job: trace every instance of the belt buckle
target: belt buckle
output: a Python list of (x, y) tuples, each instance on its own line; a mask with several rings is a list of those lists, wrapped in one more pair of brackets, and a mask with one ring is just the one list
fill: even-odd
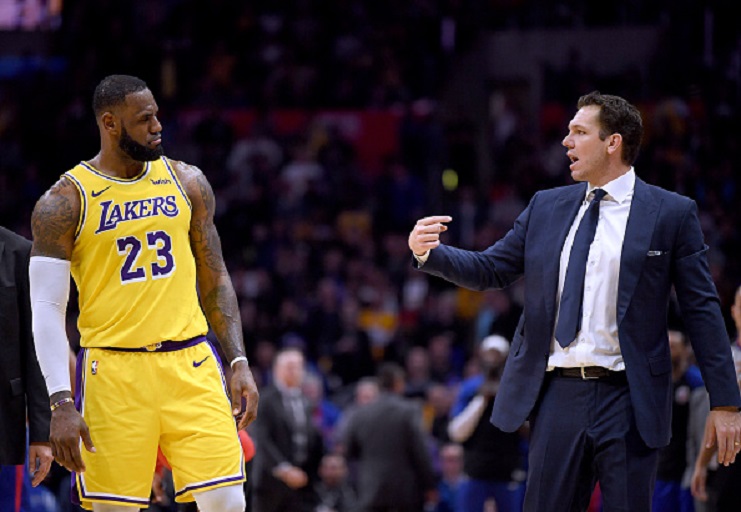
[(580, 367), (581, 374), (581, 378), (584, 380), (595, 380), (599, 378), (598, 376), (590, 377), (586, 375), (585, 370), (586, 367), (582, 366), (583, 367)]
[(150, 352), (152, 352), (158, 350), (160, 347), (161, 349), (162, 343), (160, 342), (152, 344), (151, 344), (145, 347), (146, 350)]

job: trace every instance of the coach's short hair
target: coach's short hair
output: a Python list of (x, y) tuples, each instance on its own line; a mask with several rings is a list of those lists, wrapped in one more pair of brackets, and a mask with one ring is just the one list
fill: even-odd
[(127, 95), (147, 89), (147, 84), (142, 80), (136, 77), (128, 75), (111, 75), (104, 78), (97, 86), (94, 92), (93, 99), (93, 111), (97, 117), (106, 110), (124, 103)]
[(623, 98), (618, 96), (602, 94), (598, 91), (594, 91), (580, 97), (577, 104), (578, 109), (588, 106), (600, 106), (598, 119), (600, 124), (600, 130), (599, 135), (601, 140), (614, 133), (619, 133), (623, 138), (621, 158), (624, 163), (632, 166), (637, 157), (643, 133), (643, 125), (639, 110)]

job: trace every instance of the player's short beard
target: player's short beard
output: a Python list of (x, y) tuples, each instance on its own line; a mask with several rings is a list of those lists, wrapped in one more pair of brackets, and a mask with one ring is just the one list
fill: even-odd
[(121, 137), (119, 141), (119, 146), (122, 151), (135, 161), (144, 162), (158, 160), (163, 154), (163, 148), (161, 144), (153, 148), (148, 147), (140, 144), (130, 137), (124, 126), (122, 126), (122, 130)]

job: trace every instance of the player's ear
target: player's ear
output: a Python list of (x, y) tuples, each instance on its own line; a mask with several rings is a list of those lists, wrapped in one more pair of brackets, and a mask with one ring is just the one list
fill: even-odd
[(100, 122), (103, 128), (110, 133), (114, 133), (117, 132), (119, 122), (116, 118), (111, 112), (108, 111), (101, 114), (100, 118)]

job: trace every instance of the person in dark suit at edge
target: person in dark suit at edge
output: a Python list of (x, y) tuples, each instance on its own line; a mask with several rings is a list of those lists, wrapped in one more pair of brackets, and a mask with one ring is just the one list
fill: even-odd
[(301, 351), (294, 348), (286, 348), (277, 353), (273, 365), (273, 384), (265, 388), (260, 413), (255, 425), (255, 443), (256, 451), (253, 469), (253, 512), (304, 512), (313, 511), (316, 500), (312, 487), (318, 478), (318, 469), (323, 453), (322, 436), (311, 420), (311, 413), (309, 401), (302, 393), (301, 387), (305, 374), (305, 360)]
[[(26, 459), (26, 434), (28, 429), (29, 451), (29, 467), (33, 478), (31, 484), (37, 487), (44, 479), (51, 468), (52, 454), (49, 439), (50, 412), (45, 381), (41, 373), (35, 351), (31, 330), (31, 315), (28, 270), (31, 242), (0, 226), (0, 466), (22, 466)], [(11, 468), (4, 468), (3, 472), (14, 478), (22, 478)], [(4, 509), (4, 500), (12, 497), (3, 495), (0, 499), (0, 509)]]
[(642, 136), (642, 121), (638, 109), (623, 98), (594, 92), (581, 97), (563, 142), (575, 185), (537, 192), (505, 237), (480, 253), (442, 245), (439, 237), (452, 219), (448, 215), (419, 219), (408, 238), (418, 268), (464, 287), (479, 290), (504, 287), (524, 276), (525, 292), (524, 311), (514, 337), (490, 420), (503, 431), (514, 431), (529, 417), (531, 429), (528, 477), (524, 509), (529, 512), (585, 511), (595, 482), (600, 481), (605, 511), (650, 512), (659, 448), (668, 444), (671, 432), (672, 377), (666, 318), (670, 292), (674, 286), (685, 325), (710, 395), (711, 410), (704, 441), (717, 444), (721, 464), (732, 463), (741, 447), (741, 402), (717, 293), (708, 269), (705, 245), (694, 200), (644, 183), (633, 169)]

